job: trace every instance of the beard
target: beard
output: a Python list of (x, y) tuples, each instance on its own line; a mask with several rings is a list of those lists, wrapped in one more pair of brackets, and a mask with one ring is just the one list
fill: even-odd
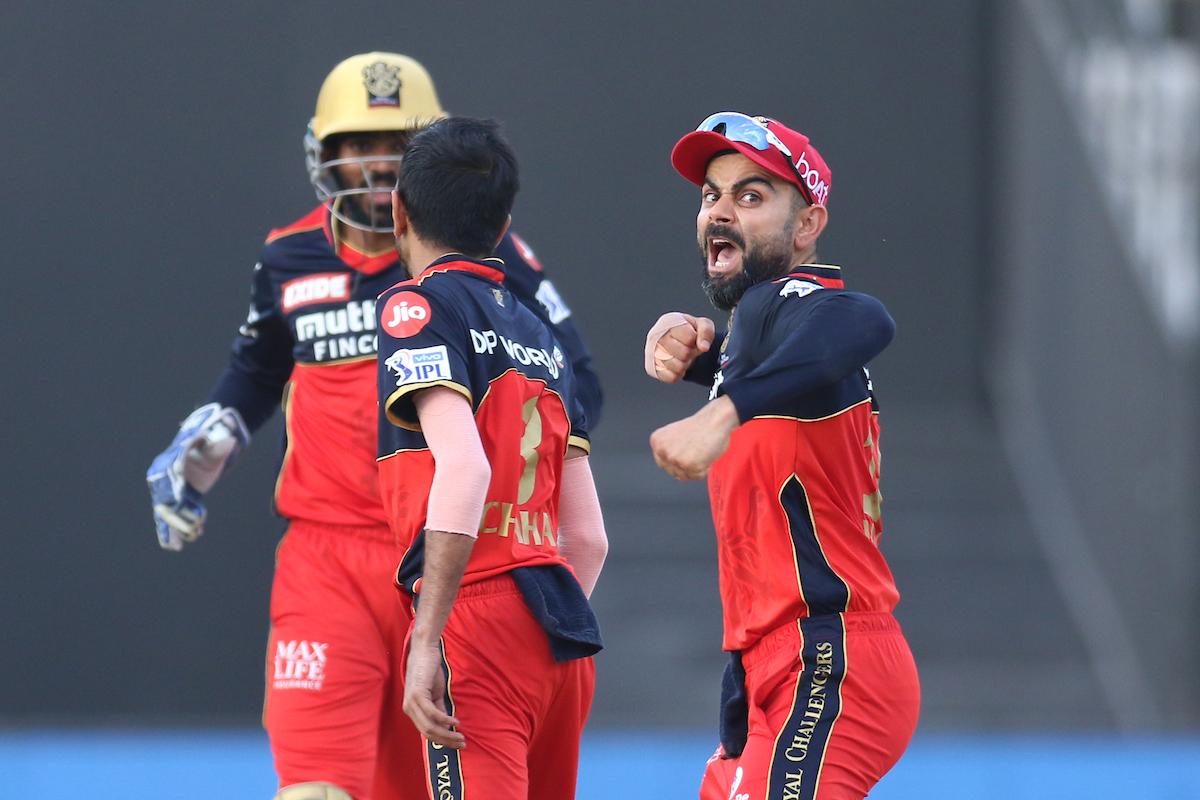
[[(712, 304), (721, 311), (731, 311), (749, 288), (759, 283), (786, 275), (792, 266), (792, 256), (791, 243), (795, 227), (790, 225), (776, 237), (747, 246), (744, 240), (731, 228), (721, 225), (709, 225), (700, 241), (700, 250), (702, 265), (702, 280), (701, 287)], [(713, 277), (708, 274), (708, 261), (709, 257), (708, 240), (714, 237), (725, 238), (737, 245), (742, 250), (742, 265), (738, 273), (725, 277)]]
[[(338, 211), (357, 227), (375, 231), (389, 229), (392, 225), (392, 213), (390, 193), (397, 185), (398, 173), (364, 172), (357, 180), (349, 181), (342, 175), (337, 176), (338, 189), (342, 191), (349, 190), (355, 192), (339, 198)], [(387, 204), (375, 202), (373, 193), (386, 190), (390, 195)]]

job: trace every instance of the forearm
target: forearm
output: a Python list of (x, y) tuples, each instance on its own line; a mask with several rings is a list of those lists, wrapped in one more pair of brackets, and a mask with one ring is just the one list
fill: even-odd
[(231, 407), (236, 409), (245, 421), (248, 429), (253, 432), (262, 426), (279, 407), (286, 378), (282, 382), (274, 377), (261, 376), (247, 371), (235, 364), (230, 364), (221, 375), (209, 395), (208, 401), (217, 403), (223, 407)]
[(420, 646), (437, 644), (445, 627), (476, 539), (460, 534), (428, 529), (425, 534), (425, 563), (412, 630), (412, 643)]
[(260, 428), (279, 406), (285, 386), (294, 367), (290, 336), (285, 326), (273, 316), (259, 321), (253, 335), (239, 335), (235, 340), (228, 365), (209, 394), (208, 401), (237, 409), (251, 432)]
[(590, 597), (600, 574), (608, 549), (608, 542), (600, 506), (588, 457), (568, 458), (564, 465), (559, 512), (559, 551), (573, 569), (586, 595)]
[(426, 514), (425, 560), (413, 630), (413, 644), (426, 645), (438, 642), (446, 623), (473, 548), (490, 478), (490, 470), (474, 420), (471, 405), (462, 395), (444, 386), (417, 392), (414, 402), (419, 423), (436, 465)]
[(795, 327), (764, 361), (746, 375), (724, 381), (722, 390), (733, 402), (742, 421), (771, 411), (801, 395), (831, 384), (862, 368), (891, 342), (895, 332), (895, 323), (879, 301), (869, 296), (848, 293), (829, 299)]

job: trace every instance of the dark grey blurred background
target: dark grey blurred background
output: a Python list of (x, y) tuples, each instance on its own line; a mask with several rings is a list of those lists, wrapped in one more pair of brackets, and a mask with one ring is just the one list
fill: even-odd
[(300, 144), (322, 77), (342, 57), (376, 48), (404, 52), (426, 64), (451, 112), (502, 119), (524, 169), (514, 226), (534, 245), (586, 334), (609, 397), (593, 456), (612, 548), (595, 600), (610, 644), (600, 659), (595, 726), (713, 726), (721, 657), (713, 537), (703, 486), (676, 484), (655, 469), (645, 444), (650, 430), (701, 405), (702, 389), (654, 386), (640, 371), (643, 333), (662, 310), (705, 312), (693, 239), (697, 192), (669, 168), (671, 144), (713, 110), (770, 114), (809, 134), (832, 167), (831, 223), (820, 247), (823, 260), (844, 265), (850, 285), (881, 297), (898, 321), (898, 340), (871, 367), (884, 415), (885, 548), (904, 596), (899, 609), (924, 678), (923, 729), (1178, 729), (1200, 725), (1198, 603), (1196, 339), (1199, 105), (1196, 4), (1187, 0), (967, 0), (717, 3), (266, 2), (242, 4), (7, 2), (0, 34), (6, 177), (5, 401), (3, 543), (0, 553), (0, 723), (255, 724), (260, 708), (272, 553), (283, 527), (268, 508), (281, 435), (276, 419), (212, 494), (206, 537), (179, 555), (158, 550), (143, 481), (144, 469), (215, 380), (246, 306), (249, 277), (263, 235), (314, 206)]

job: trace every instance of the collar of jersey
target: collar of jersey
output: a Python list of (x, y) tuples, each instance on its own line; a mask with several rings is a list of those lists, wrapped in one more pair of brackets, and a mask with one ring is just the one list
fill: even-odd
[(830, 289), (841, 289), (845, 287), (840, 267), (832, 265), (810, 264), (803, 264), (795, 267), (786, 275), (773, 282), (780, 282), (801, 277), (805, 277), (813, 279), (823, 287)]
[(361, 252), (343, 241), (338, 241), (336, 254), (346, 265), (355, 270), (366, 275), (374, 275), (396, 264), (399, 256), (394, 251), (372, 255)]
[(353, 270), (366, 275), (374, 275), (396, 264), (398, 260), (398, 255), (394, 250), (372, 255), (358, 250), (335, 235), (332, 215), (328, 208), (323, 204), (317, 208), (323, 212), (322, 225), (325, 237), (337, 257)]
[(438, 258), (416, 277), (418, 284), (434, 274), (453, 271), (461, 271), (468, 272), (498, 283), (503, 282), (504, 274), (502, 270), (504, 263), (500, 258), (475, 259), (456, 253), (451, 253)]

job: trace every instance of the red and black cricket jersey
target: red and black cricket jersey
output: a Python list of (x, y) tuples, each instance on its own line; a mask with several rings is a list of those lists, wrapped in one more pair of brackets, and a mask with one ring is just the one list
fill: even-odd
[(878, 545), (882, 527), (879, 483), (881, 458), (878, 410), (865, 364), (886, 347), (894, 333), (894, 323), (877, 299), (844, 290), (839, 267), (804, 265), (780, 279), (751, 287), (736, 307), (729, 332), (720, 346), (712, 396), (729, 395), (743, 424), (733, 433), (728, 451), (714, 463), (708, 480), (717, 540), (726, 650), (745, 650), (776, 627), (805, 617), (849, 611), (891, 611), (899, 600), (894, 581)]
[(463, 579), (464, 585), (521, 567), (568, 566), (558, 551), (557, 532), (560, 479), (568, 444), (589, 448), (582, 409), (574, 397), (574, 375), (561, 347), (547, 327), (504, 288), (501, 261), (477, 261), (453, 254), (436, 261), (415, 279), (398, 284), (380, 296), (378, 303), (379, 472), (384, 511), (401, 545), (409, 548), (400, 571), (400, 582), (411, 590), (419, 590), (420, 547), (434, 465), (416, 416), (412, 392), (443, 385), (463, 394), (470, 402), (492, 474), (475, 545)]
[[(327, 209), (319, 206), (300, 219), (269, 234), (254, 270), (250, 312), (235, 341), (231, 361), (209, 399), (238, 409), (254, 431), (283, 403), (285, 418), (285, 449), (275, 489), (275, 510), (284, 517), (338, 525), (385, 525), (387, 521), (380, 499), (376, 463), (376, 297), (384, 290), (409, 276), (394, 250), (371, 257), (336, 241)], [(547, 279), (529, 247), (514, 234), (507, 235), (496, 250), (505, 261), (505, 286), (552, 329), (575, 369), (581, 402), (592, 419), (599, 414), (602, 396), (587, 351), (571, 319), (569, 309)]]

